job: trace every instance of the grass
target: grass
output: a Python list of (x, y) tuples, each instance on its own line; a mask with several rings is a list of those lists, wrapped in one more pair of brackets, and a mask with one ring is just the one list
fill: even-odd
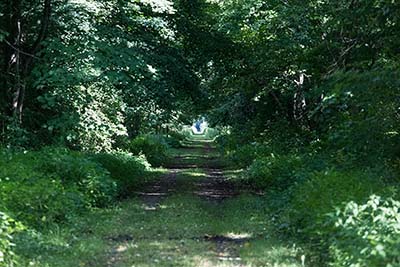
[(238, 247), (239, 254), (247, 266), (299, 266), (298, 259), (299, 250), (293, 245), (287, 245), (280, 243), (272, 233), (268, 223), (268, 210), (263, 208), (265, 204), (260, 197), (247, 195), (234, 199), (227, 200), (220, 204), (212, 204), (190, 194), (179, 194), (166, 198), (156, 210), (146, 210), (145, 205), (140, 199), (132, 199), (113, 209), (95, 211), (85, 217), (77, 218), (74, 223), (62, 229), (56, 228), (50, 230), (42, 236), (29, 236), (25, 234), (25, 246), (19, 248), (29, 260), (24, 262), (24, 266), (91, 266), (95, 267), (106, 266), (131, 266), (200, 266), (201, 262), (212, 262), (216, 266), (223, 266), (215, 257), (215, 243), (205, 240), (205, 236), (239, 237), (244, 236), (250, 238)]
[[(199, 167), (184, 169), (176, 174), (176, 184), (173, 193), (162, 199), (156, 209), (147, 209), (145, 200), (139, 197), (133, 197), (110, 209), (98, 209), (82, 217), (74, 218), (69, 225), (55, 226), (40, 235), (32, 232), (25, 232), (16, 239), (18, 254), (22, 255), (21, 266), (64, 267), (89, 266), (94, 267), (113, 266), (117, 267), (178, 266), (280, 266), (285, 267), (302, 266), (300, 262), (301, 250), (294, 245), (283, 242), (275, 235), (270, 220), (268, 205), (266, 198), (249, 194), (245, 194), (217, 202), (203, 199), (193, 194), (196, 182), (206, 177), (206, 170)], [(206, 151), (204, 147), (188, 150), (174, 151), (181, 156), (182, 164), (189, 164), (196, 159), (205, 165), (213, 164), (214, 160), (207, 161), (207, 157), (202, 157)], [(241, 257), (240, 263), (229, 258)], [(187, 152), (190, 159), (184, 159)]]

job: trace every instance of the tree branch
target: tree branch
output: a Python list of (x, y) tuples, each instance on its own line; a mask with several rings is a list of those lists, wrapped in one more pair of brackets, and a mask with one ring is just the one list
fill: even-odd
[(5, 43), (13, 49), (18, 52), (22, 54), (36, 59), (40, 59), (40, 58), (34, 55), (23, 51), (16, 47), (6, 40), (4, 40)]
[(45, 0), (44, 5), (43, 14), (41, 22), (41, 28), (38, 36), (36, 40), (30, 50), (30, 52), (31, 54), (35, 54), (41, 43), (45, 38), (47, 34), (47, 31), (50, 19), (52, 7), (51, 4), (51, 0)]

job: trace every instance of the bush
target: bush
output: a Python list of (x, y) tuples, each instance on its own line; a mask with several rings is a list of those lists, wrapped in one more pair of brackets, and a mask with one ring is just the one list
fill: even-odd
[(369, 173), (363, 172), (340, 172), (332, 170), (323, 172), (319, 172), (312, 174), (310, 179), (304, 183), (300, 183), (293, 188), (291, 202), (286, 213), (287, 219), (293, 227), (302, 233), (306, 234), (310, 237), (320, 237), (327, 232), (326, 214), (334, 211), (335, 207), (340, 206), (343, 202), (356, 201), (360, 201), (364, 200), (373, 193), (382, 192), (384, 187), (381, 181), (372, 177)]
[(38, 228), (43, 227), (48, 224), (62, 222), (68, 219), (68, 217), (85, 209), (85, 200), (84, 195), (79, 192), (76, 188), (69, 188), (66, 190), (60, 181), (54, 180), (50, 177), (36, 177), (35, 173), (33, 177), (23, 178), (18, 181), (12, 179), (8, 181), (2, 181), (1, 191), (0, 195), (1, 199), (0, 207), (7, 210), (14, 215), (14, 217), (26, 224)]
[(386, 267), (400, 266), (400, 202), (392, 199), (385, 199), (378, 196), (372, 195), (365, 204), (358, 204), (353, 201), (348, 203), (345, 207), (330, 214), (331, 222), (335, 230), (333, 237), (331, 239), (331, 251), (333, 259), (332, 266), (345, 266), (354, 267), (363, 266)]
[(0, 169), (0, 208), (6, 210), (16, 218), (24, 223), (37, 227), (42, 226), (47, 223), (58, 222), (65, 219), (69, 213), (75, 212), (79, 209), (84, 206), (84, 199), (82, 194), (74, 187), (68, 188), (68, 192), (62, 184), (59, 178), (50, 175), (38, 170), (39, 163), (43, 159), (41, 154), (33, 152), (25, 153), (2, 150), (0, 157), (0, 165), (7, 167)]
[(129, 147), (129, 151), (134, 155), (139, 155), (144, 154), (149, 162), (152, 166), (160, 166), (167, 160), (168, 156), (167, 152), (168, 150), (168, 145), (162, 136), (152, 135), (144, 135), (134, 138), (130, 143)]
[(325, 146), (325, 150), (342, 150), (344, 154), (353, 154), (361, 164), (375, 164), (378, 158), (383, 159), (396, 158), (400, 150), (398, 131), (399, 127), (398, 118), (398, 110), (399, 104), (398, 99), (400, 84), (400, 73), (397, 69), (389, 68), (377, 69), (360, 72), (353, 71), (337, 72), (326, 80), (321, 87), (313, 90), (317, 97), (324, 96), (319, 105), (310, 114), (311, 118), (319, 128), (319, 135)]
[(165, 140), (169, 146), (174, 148), (178, 148), (182, 147), (181, 141), (187, 140), (186, 139), (185, 135), (182, 134), (177, 132), (170, 132), (166, 137), (165, 135)]
[(132, 156), (131, 154), (122, 152), (115, 152), (111, 154), (103, 153), (93, 155), (93, 159), (101, 164), (105, 168), (109, 171), (112, 178), (117, 182), (118, 188), (118, 196), (123, 197), (128, 196), (134, 190), (147, 181), (146, 170), (150, 168), (149, 164), (144, 156)]
[(299, 157), (293, 155), (283, 156), (276, 156), (272, 154), (269, 156), (255, 159), (253, 163), (250, 166), (244, 174), (244, 179), (253, 187), (260, 189), (274, 189), (283, 190), (287, 189), (291, 186), (297, 181), (303, 179), (302, 166), (303, 166), (302, 161)]
[(214, 139), (218, 137), (219, 135), (219, 131), (217, 129), (208, 127), (205, 130), (205, 131), (204, 135), (206, 139)]
[(42, 151), (44, 155), (45, 160), (42, 160), (40, 168), (47, 173), (60, 178), (63, 184), (69, 187), (76, 185), (81, 193), (82, 192), (86, 199), (88, 207), (103, 207), (110, 204), (116, 195), (116, 183), (111, 178), (107, 170), (103, 168), (100, 164), (94, 161), (87, 155), (77, 152), (70, 151), (66, 149), (49, 149)]
[(227, 158), (238, 167), (245, 168), (249, 167), (253, 162), (255, 160), (258, 158), (263, 158), (268, 157), (272, 154), (273, 150), (271, 149), (269, 145), (264, 144), (256, 142), (252, 142), (254, 143), (242, 145), (232, 150), (227, 153)]
[(72, 216), (94, 206), (104, 206), (110, 203), (116, 194), (116, 183), (112, 181), (107, 171), (99, 164), (91, 160), (87, 155), (63, 149), (46, 149), (36, 152), (12, 152), (8, 150), (0, 150), (0, 166), (7, 166), (0, 169), (0, 208), (7, 211), (17, 219), (29, 226), (42, 227), (48, 224), (63, 222)]
[(14, 245), (12, 241), (12, 237), (15, 232), (22, 230), (22, 225), (10, 218), (6, 213), (0, 212), (0, 267), (8, 267), (16, 265), (16, 257), (13, 251), (13, 247)]
[(245, 168), (252, 164), (256, 157), (256, 151), (255, 146), (251, 144), (241, 146), (235, 150), (231, 151), (227, 154), (227, 158), (236, 166), (240, 168)]

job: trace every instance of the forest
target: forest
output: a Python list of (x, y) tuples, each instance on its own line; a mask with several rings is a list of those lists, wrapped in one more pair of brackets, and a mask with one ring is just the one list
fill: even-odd
[(400, 267), (400, 1), (392, 0), (0, 0), (0, 267), (36, 266), (41, 267), (165, 267), (169, 266), (196, 267)]

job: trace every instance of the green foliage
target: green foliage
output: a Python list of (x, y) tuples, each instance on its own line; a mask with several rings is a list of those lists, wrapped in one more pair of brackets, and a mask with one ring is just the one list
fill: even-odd
[(2, 119), (6, 125), (6, 126), (0, 135), (0, 138), (2, 143), (12, 147), (20, 147), (18, 148), (26, 147), (29, 143), (29, 139), (30, 135), (28, 131), (22, 127), (16, 118), (6, 118), (8, 117), (1, 118), (0, 116), (1, 121)]
[(66, 219), (71, 213), (75, 213), (84, 208), (85, 204), (82, 194), (78, 191), (76, 185), (66, 189), (60, 179), (40, 170), (38, 166), (41, 161), (41, 156), (33, 152), (25, 153), (2, 150), (1, 152), (0, 165), (5, 167), (0, 168), (0, 205), (2, 209), (8, 211), (15, 218), (29, 225), (39, 226), (54, 222), (60, 222)]
[(93, 161), (85, 154), (74, 152), (64, 149), (44, 149), (37, 152), (12, 152), (8, 150), (1, 150), (0, 161), (0, 166), (8, 166), (0, 168), (0, 208), (7, 211), (17, 219), (30, 226), (43, 227), (54, 222), (59, 223), (66, 221), (72, 216), (92, 207), (103, 207), (111, 203), (116, 194), (116, 183), (110, 178), (109, 174), (100, 164)]
[(116, 185), (107, 171), (102, 165), (97, 163), (84, 154), (63, 149), (48, 149), (42, 151), (43, 155), (42, 161), (39, 167), (42, 171), (55, 177), (59, 177), (64, 186), (68, 187), (76, 185), (79, 191), (85, 196), (88, 207), (104, 207), (110, 204), (115, 196), (116, 190)]
[(325, 234), (329, 234), (329, 230), (326, 229), (326, 214), (331, 212), (342, 203), (352, 201), (362, 201), (368, 198), (371, 194), (384, 192), (386, 190), (383, 183), (374, 175), (367, 172), (355, 171), (342, 171), (326, 170), (328, 171), (314, 173), (310, 179), (303, 183), (298, 184), (293, 188), (292, 197), (286, 215), (293, 227), (298, 229), (298, 231), (311, 237), (317, 237)]
[(9, 267), (17, 265), (16, 256), (14, 253), (13, 235), (17, 232), (22, 231), (23, 227), (20, 223), (15, 221), (6, 214), (0, 211), (0, 267)]
[[(226, 151), (227, 153), (227, 157), (237, 166), (241, 168), (244, 168), (250, 166), (256, 158), (256, 149), (254, 145), (252, 144), (247, 144), (242, 146), (241, 146), (236, 149), (232, 151)], [(221, 144), (221, 139), (219, 139), (219, 143)]]
[(186, 136), (179, 132), (173, 131), (169, 133), (165, 136), (165, 140), (170, 147), (174, 148), (178, 148), (182, 147), (182, 143), (181, 142), (186, 140)]
[[(353, 72), (337, 73), (328, 80), (321, 89), (325, 96), (319, 105), (310, 116), (317, 121), (326, 148), (333, 150), (339, 150), (348, 155), (353, 155), (356, 159), (373, 163), (378, 158), (384, 159), (394, 157), (400, 151), (398, 130), (400, 126), (397, 119), (399, 106), (398, 97), (399, 93), (400, 77), (398, 72), (390, 68), (386, 69), (378, 69), (362, 73)], [(315, 93), (322, 93), (317, 89)]]
[[(133, 2), (92, 0), (88, 1), (52, 1), (50, 17), (57, 17), (47, 28), (42, 28), (44, 0), (36, 1), (19, 1), (13, 8), (8, 4), (4, 4), (4, 8), (0, 8), (0, 40), (6, 39), (13, 47), (24, 47), (25, 53), (19, 54), (24, 65), (17, 67), (13, 49), (5, 44), (0, 46), (0, 62), (1, 68), (10, 70), (1, 74), (1, 86), (6, 89), (0, 95), (0, 121), (2, 129), (7, 129), (13, 114), (13, 104), (17, 83), (21, 82), (27, 93), (24, 96), (22, 114), (25, 120), (18, 119), (19, 128), (11, 127), (13, 130), (24, 129), (23, 147), (48, 145), (67, 146), (74, 149), (96, 152), (101, 151), (111, 151), (119, 137), (128, 135), (133, 138), (142, 133), (155, 132), (157, 128), (189, 118), (199, 107), (194, 105), (194, 101), (201, 98), (198, 78), (189, 61), (184, 55), (181, 43), (177, 35), (174, 3), (167, 1), (158, 2), (141, 0)], [(3, 130), (1, 138), (1, 144), (11, 145), (22, 143), (19, 137)], [(13, 19), (24, 20), (24, 26), (18, 35), (15, 29)], [(43, 37), (40, 44), (34, 44), (35, 36)], [(21, 14), (29, 14), (29, 17), (20, 18)], [(33, 57), (28, 53), (34, 47)], [(26, 37), (19, 41), (20, 36)]]
[(43, 127), (46, 131), (42, 131), (44, 136), (55, 136), (58, 138), (52, 140), (55, 144), (68, 146), (75, 149), (94, 151), (111, 151), (113, 144), (118, 136), (127, 135), (126, 127), (123, 125), (124, 119), (123, 113), (124, 109), (124, 104), (116, 89), (108, 84), (100, 83), (88, 84), (82, 80), (81, 84), (74, 85), (68, 80), (63, 84), (59, 79), (57, 75), (62, 75), (54, 73), (54, 77), (49, 74), (45, 82), (52, 84), (54, 81), (49, 79), (57, 79), (57, 86), (60, 86), (38, 98), (38, 102), (45, 111), (54, 112), (57, 114), (48, 118)]
[[(0, 208), (17, 219), (34, 226), (63, 221), (85, 209), (107, 206), (117, 195), (126, 196), (146, 179), (147, 160), (153, 166), (161, 166), (168, 157), (168, 147), (178, 148), (186, 138), (215, 138), (235, 167), (246, 169), (243, 179), (254, 188), (281, 192), (285, 209), (279, 221), (286, 220), (295, 232), (321, 239), (330, 235), (325, 215), (344, 202), (365, 200), (370, 194), (389, 190), (384, 181), (398, 184), (398, 177), (389, 168), (397, 168), (400, 150), (399, 93), (400, 2), (387, 0), (343, 1), (319, 1), (242, 0), (210, 1), (205, 0), (145, 1), (51, 1), (51, 21), (47, 29), (43, 9), (44, 0), (0, 2), (0, 63), (1, 67), (0, 80), (0, 145), (11, 148), (36, 148), (37, 152), (14, 152), (0, 150)], [(338, 240), (332, 248), (338, 265), (375, 265), (381, 254), (376, 244), (390, 247), (387, 257), (392, 261), (391, 246), (378, 238), (392, 237), (391, 229), (381, 232), (380, 218), (393, 222), (386, 215), (377, 213), (376, 224), (371, 224), (362, 212), (353, 216), (345, 209), (337, 213)], [(199, 114), (207, 114), (213, 124), (223, 128), (224, 135), (209, 127), (204, 136), (194, 136), (189, 127), (167, 136), (152, 135), (169, 126), (188, 122)], [(360, 252), (371, 253), (364, 260), (345, 243), (362, 226), (378, 234), (371, 247), (360, 241)], [(44, 145), (65, 146), (88, 154), (61, 149), (39, 149)], [(388, 200), (377, 204), (393, 210), (397, 204)], [(379, 212), (369, 203), (356, 207), (371, 212)], [(356, 217), (360, 224), (345, 221), (352, 216)], [(132, 153), (119, 152), (107, 153), (120, 149)]]
[(286, 190), (297, 182), (299, 182), (305, 177), (302, 177), (303, 165), (301, 158), (294, 155), (281, 156), (272, 154), (269, 156), (255, 159), (244, 174), (244, 180), (248, 182), (252, 186), (259, 189), (271, 189)]
[(332, 262), (330, 266), (347, 266), (351, 267), (362, 266), (384, 267), (397, 266), (400, 264), (400, 257), (399, 253), (400, 249), (400, 202), (392, 199), (385, 199), (379, 196), (373, 195), (363, 205), (353, 201), (347, 203), (345, 207), (339, 209), (335, 212), (330, 213), (330, 222), (334, 230), (330, 235), (332, 235), (330, 249), (332, 256)]
[(212, 140), (219, 136), (219, 131), (217, 129), (209, 127), (208, 126), (205, 130), (204, 136), (206, 140), (207, 139)]
[(157, 135), (143, 135), (137, 137), (130, 142), (129, 147), (129, 151), (135, 155), (139, 155), (144, 154), (149, 163), (153, 166), (160, 166), (167, 160), (168, 156), (168, 145), (163, 136)]
[(117, 182), (118, 193), (119, 197), (126, 197), (130, 195), (142, 185), (148, 181), (148, 174), (146, 174), (146, 170), (149, 170), (150, 165), (144, 156), (134, 156), (128, 153), (124, 152), (114, 152), (112, 153), (101, 153), (93, 155), (93, 160), (100, 163), (110, 174), (112, 179)]
[(30, 173), (34, 176), (24, 178), (20, 177), (12, 177), (7, 181), (2, 181), (1, 190), (1, 207), (6, 210), (16, 218), (25, 224), (37, 228), (42, 228), (52, 223), (61, 223), (67, 220), (71, 216), (79, 213), (85, 210), (85, 198), (83, 194), (79, 192), (76, 186), (66, 189), (59, 180), (55, 180), (50, 176), (44, 176), (43, 173)]
[[(270, 156), (274, 154), (274, 150), (269, 144), (265, 144), (257, 142), (253, 142), (249, 144), (240, 145), (235, 142), (236, 136), (231, 136), (227, 138), (226, 136), (221, 136), (217, 138), (217, 142), (221, 147), (225, 147), (225, 152), (228, 159), (237, 166), (241, 168), (247, 168), (252, 164), (254, 160)], [(231, 142), (230, 144), (227, 142)]]

